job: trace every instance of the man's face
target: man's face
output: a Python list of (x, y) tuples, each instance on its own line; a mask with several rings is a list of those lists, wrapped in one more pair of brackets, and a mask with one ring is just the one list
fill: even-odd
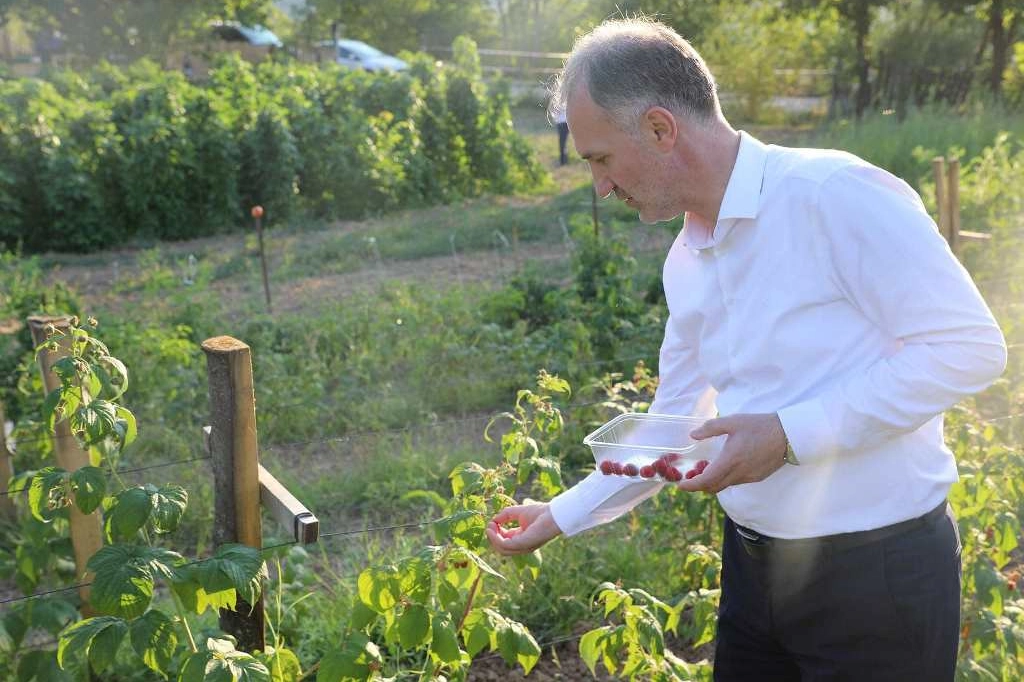
[(611, 120), (606, 111), (594, 103), (584, 88), (577, 88), (567, 101), (567, 119), (576, 150), (589, 164), (597, 194), (603, 198), (613, 193), (628, 205), (638, 210), (640, 220), (648, 224), (670, 220), (683, 212), (681, 208), (674, 207), (672, 195), (678, 188), (673, 188), (667, 160), (653, 145), (654, 133), (640, 128), (633, 134), (622, 130)]

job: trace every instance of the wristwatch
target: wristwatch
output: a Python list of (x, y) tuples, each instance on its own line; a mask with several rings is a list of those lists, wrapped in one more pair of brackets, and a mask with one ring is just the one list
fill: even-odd
[(784, 456), (784, 463), (792, 465), (799, 465), (800, 463), (796, 456), (788, 437), (786, 437), (786, 448)]

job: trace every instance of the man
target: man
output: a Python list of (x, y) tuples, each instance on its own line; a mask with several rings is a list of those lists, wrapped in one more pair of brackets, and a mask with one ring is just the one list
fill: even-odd
[[(721, 113), (713, 78), (698, 54), (668, 26), (641, 19), (608, 21), (578, 41), (557, 83), (552, 106), (564, 106), (577, 152), (590, 164), (597, 193), (623, 199), (648, 224), (685, 214), (684, 227), (668, 253), (663, 274), (669, 313), (660, 358), (660, 383), (650, 412), (712, 417), (690, 435), (699, 440), (720, 436), (721, 450), (701, 474), (677, 484), (681, 490), (715, 492), (727, 515), (723, 538), (722, 589), (715, 659), (716, 681), (859, 680), (868, 681), (953, 680), (959, 631), (960, 543), (945, 497), (958, 472), (942, 437), (942, 412), (996, 380), (1006, 366), (1005, 340), (982, 298), (935, 228), (916, 193), (899, 179), (845, 152), (772, 147), (732, 128)], [(613, 519), (657, 492), (659, 485), (595, 473), (547, 504), (509, 507), (494, 518), (486, 531), (494, 549), (505, 556), (530, 551), (562, 533), (572, 535)]]

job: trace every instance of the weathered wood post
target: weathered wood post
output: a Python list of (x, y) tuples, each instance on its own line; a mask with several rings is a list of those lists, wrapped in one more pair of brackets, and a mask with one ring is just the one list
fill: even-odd
[[(51, 325), (60, 333), (56, 337), (60, 346), (57, 351), (44, 350), (38, 355), (45, 390), (47, 394), (60, 386), (60, 380), (52, 370), (53, 365), (60, 359), (69, 354), (71, 317), (66, 316), (32, 316), (27, 319), (36, 348), (47, 340), (47, 330)], [(85, 582), (91, 582), (93, 576), (85, 571), (88, 560), (103, 546), (102, 521), (98, 509), (87, 515), (82, 513), (75, 504), (70, 509), (70, 532), (74, 552), (77, 575)], [(58, 466), (70, 472), (90, 464), (88, 453), (80, 447), (72, 435), (69, 422), (65, 419), (57, 422), (54, 427), (55, 435), (54, 447)], [(82, 614), (88, 616), (94, 615), (88, 605), (90, 590), (87, 584), (79, 589), (79, 595), (83, 601)]]
[(0, 516), (9, 519), (14, 519), (16, 515), (14, 503), (9, 494), (8, 484), (13, 475), (12, 454), (9, 449), (6, 438), (6, 418), (2, 401), (0, 401)]
[(948, 235), (949, 246), (955, 256), (959, 257), (961, 240), (960, 235), (960, 204), (959, 187), (960, 165), (959, 158), (948, 158), (946, 188)]
[[(201, 345), (207, 357), (211, 426), (208, 442), (214, 471), (215, 517), (213, 537), (215, 545), (237, 542), (258, 549), (262, 548), (258, 449), (251, 351), (245, 343), (228, 336), (219, 336), (207, 340)], [(220, 614), (220, 627), (237, 638), (239, 649), (248, 651), (263, 650), (265, 645), (263, 597), (261, 592), (256, 604), (247, 604), (239, 597), (235, 610), (221, 609)]]
[(949, 242), (949, 237), (947, 195), (947, 177), (944, 157), (938, 156), (932, 159), (933, 174), (935, 185), (935, 193), (937, 212), (937, 218), (936, 222), (940, 233)]

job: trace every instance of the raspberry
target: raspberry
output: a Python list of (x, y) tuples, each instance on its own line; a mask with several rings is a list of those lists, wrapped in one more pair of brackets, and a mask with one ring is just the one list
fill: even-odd
[(681, 472), (674, 467), (669, 467), (663, 477), (668, 481), (673, 482), (677, 482), (682, 480), (683, 476)]
[(654, 477), (656, 473), (656, 468), (652, 465), (645, 465), (639, 469), (639, 473), (641, 477), (646, 478), (650, 478)]
[(692, 469), (688, 471), (687, 471), (685, 475), (685, 479), (689, 480), (698, 475), (699, 473), (696, 469)]
[(614, 462), (612, 466), (612, 473), (620, 476), (623, 472), (623, 468), (622, 464), (618, 462)]
[(636, 477), (639, 473), (639, 467), (635, 464), (630, 463), (623, 466), (623, 475), (627, 476)]
[(694, 465), (694, 469), (698, 475), (702, 473), (706, 468), (710, 462), (707, 460), (700, 460)]
[(681, 454), (670, 452), (662, 455), (661, 459), (665, 461), (668, 464), (674, 463), (682, 458)]
[(609, 460), (605, 460), (600, 463), (599, 467), (602, 473), (606, 475), (611, 475), (613, 472), (614, 463)]
[(670, 467), (663, 459), (658, 459), (653, 465), (657, 474), (661, 475), (662, 477), (666, 476), (667, 472)]

